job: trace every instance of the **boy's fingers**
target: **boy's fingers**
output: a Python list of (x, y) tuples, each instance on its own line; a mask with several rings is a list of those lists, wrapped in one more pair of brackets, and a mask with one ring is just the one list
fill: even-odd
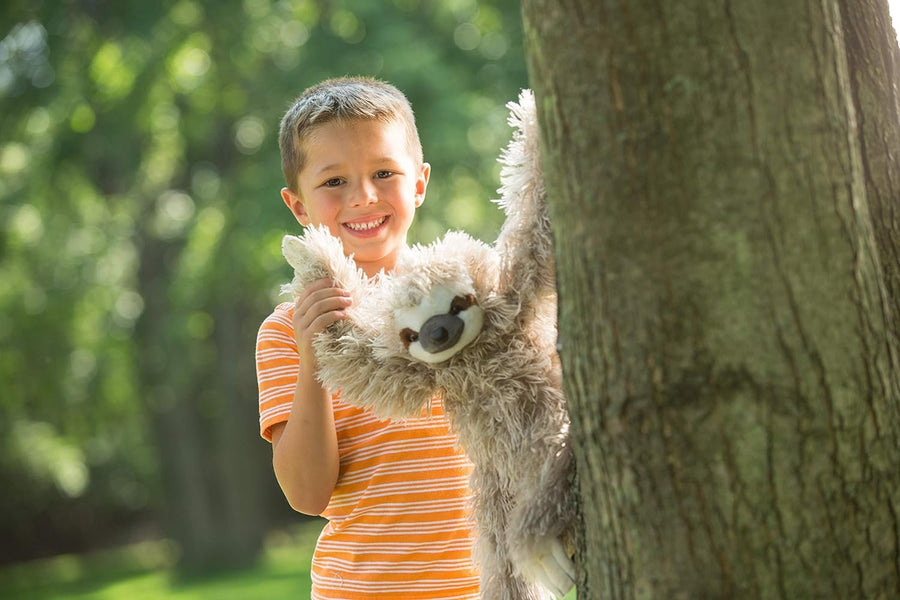
[(346, 318), (346, 312), (343, 310), (334, 310), (320, 315), (313, 321), (310, 327), (310, 332), (318, 332), (323, 330), (333, 323)]
[(349, 293), (340, 288), (328, 287), (323, 288), (308, 290), (295, 301), (295, 311), (302, 314), (310, 311), (314, 311), (317, 304), (323, 301), (333, 298), (342, 298), (349, 299)]
[[(317, 324), (321, 322), (320, 318), (337, 312), (341, 313), (340, 318), (346, 317), (344, 310), (352, 304), (352, 300), (347, 296), (338, 296), (332, 295), (321, 298), (318, 298), (307, 307), (301, 306), (296, 309), (295, 328), (298, 334), (302, 334), (305, 332), (316, 333), (328, 325), (321, 326)], [(334, 321), (329, 321), (329, 324)]]
[(305, 288), (306, 290), (315, 289), (320, 289), (324, 288), (335, 287), (336, 282), (331, 278), (323, 278), (312, 282)]
[(311, 294), (295, 307), (303, 312), (308, 312), (319, 313), (336, 303), (340, 305), (348, 306), (352, 301), (351, 297), (347, 294), (336, 288), (328, 288), (330, 289), (317, 291)]
[(325, 330), (328, 326), (340, 320), (343, 320), (347, 316), (344, 310), (337, 310), (325, 313), (318, 316), (312, 320), (305, 332), (308, 337), (308, 342), (311, 343), (313, 336), (320, 332)]
[(336, 286), (336, 284), (333, 280), (327, 279), (321, 279), (323, 280), (318, 280), (305, 287), (297, 299), (298, 300), (317, 294), (328, 293), (339, 293), (349, 295), (347, 291), (342, 288)]
[(305, 298), (314, 293), (321, 290), (332, 289), (334, 288), (334, 281), (330, 279), (320, 279), (313, 282), (304, 287), (299, 296), (295, 300), (295, 304), (299, 303)]
[(348, 297), (337, 296), (333, 297), (328, 297), (319, 299), (314, 302), (304, 311), (298, 315), (297, 323), (310, 323), (320, 316), (329, 312), (345, 309), (351, 305), (353, 301)]

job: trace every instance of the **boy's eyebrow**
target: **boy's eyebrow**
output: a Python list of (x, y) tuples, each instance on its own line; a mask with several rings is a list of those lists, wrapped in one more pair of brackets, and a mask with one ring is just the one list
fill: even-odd
[(315, 174), (321, 174), (330, 171), (339, 169), (342, 165), (339, 163), (334, 163), (325, 166), (317, 170)]
[(393, 156), (383, 156), (373, 161), (373, 164), (382, 165), (386, 164), (393, 167), (398, 167), (403, 164), (403, 160)]
[[(382, 156), (372, 161), (372, 164), (377, 165), (387, 165), (397, 169), (403, 162), (395, 157), (389, 156)], [(320, 168), (315, 171), (315, 175), (320, 175), (335, 170), (339, 170), (343, 167), (343, 163), (331, 163)]]

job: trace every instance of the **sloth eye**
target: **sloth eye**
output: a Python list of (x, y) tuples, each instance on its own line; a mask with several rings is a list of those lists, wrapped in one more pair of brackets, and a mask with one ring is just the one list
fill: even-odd
[(405, 347), (408, 349), (409, 345), (417, 341), (419, 337), (419, 333), (409, 328), (405, 328), (398, 333)]
[(450, 315), (456, 315), (474, 305), (477, 304), (474, 295), (470, 294), (457, 296), (451, 301), (451, 306), (449, 312)]

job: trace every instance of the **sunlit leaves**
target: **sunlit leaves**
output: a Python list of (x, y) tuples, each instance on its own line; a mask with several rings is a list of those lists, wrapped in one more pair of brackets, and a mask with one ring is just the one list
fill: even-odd
[(454, 31), (454, 41), (458, 47), (464, 50), (474, 50), (479, 46), (482, 37), (480, 31), (477, 26), (470, 22), (465, 22), (458, 25)]
[(24, 465), (33, 477), (53, 483), (61, 491), (71, 497), (80, 496), (85, 490), (89, 481), (89, 474), (84, 455), (76, 441), (64, 439), (50, 423), (19, 420), (14, 425), (11, 432), (11, 449), (16, 454), (20, 464)]
[(354, 44), (361, 42), (365, 38), (366, 32), (365, 23), (358, 18), (352, 11), (345, 9), (340, 9), (333, 12), (330, 17), (329, 22), (330, 30), (337, 36), (349, 43)]
[(130, 329), (133, 324), (139, 317), (143, 311), (144, 307), (143, 298), (136, 292), (132, 290), (122, 290), (117, 296), (113, 305), (113, 314), (116, 324), (123, 329)]
[(112, 102), (122, 98), (131, 91), (136, 75), (136, 65), (128, 65), (124, 58), (121, 45), (115, 41), (109, 40), (102, 44), (94, 56), (89, 68), (89, 72), (93, 83), (97, 88), (100, 99), (107, 102)]
[(169, 13), (169, 17), (173, 23), (185, 27), (193, 27), (199, 25), (204, 15), (203, 9), (198, 3), (191, 0), (182, 0), (174, 4)]
[(12, 29), (0, 42), (0, 99), (5, 95), (16, 95), (23, 91), (23, 84), (28, 83), (39, 88), (45, 88), (53, 83), (56, 74), (48, 61), (47, 31), (39, 22), (31, 21), (26, 23), (16, 24)]
[(198, 310), (193, 312), (188, 315), (186, 323), (186, 329), (191, 338), (198, 341), (202, 341), (209, 338), (214, 328), (215, 322), (212, 316), (206, 312)]
[[(244, 13), (251, 17), (244, 33), (247, 48), (256, 52), (257, 56), (240, 52), (241, 58), (258, 60), (262, 56), (269, 56), (275, 65), (285, 71), (296, 68), (303, 58), (302, 48), (308, 41), (320, 17), (319, 9), (316, 2), (281, 2), (273, 4), (267, 1), (247, 0), (243, 3)], [(240, 49), (233, 49), (236, 54)]]
[(214, 206), (207, 206), (202, 209), (196, 219), (187, 245), (181, 255), (177, 265), (173, 267), (172, 296), (174, 300), (187, 307), (198, 306), (207, 295), (211, 277), (216, 277), (216, 259), (221, 248), (226, 220), (226, 216), (222, 210)]
[(278, 28), (278, 40), (284, 47), (296, 49), (306, 43), (309, 38), (310, 33), (308, 27), (301, 21), (297, 19), (291, 19), (282, 22)]
[(210, 201), (214, 199), (221, 188), (222, 183), (222, 179), (214, 164), (207, 162), (203, 162), (195, 164), (191, 171), (191, 188), (195, 195), (206, 201)]
[(185, 141), (180, 131), (181, 119), (181, 111), (172, 99), (166, 87), (158, 87), (157, 92), (160, 100), (148, 108), (149, 115), (150, 137), (145, 143), (146, 147), (139, 166), (138, 179), (141, 188), (149, 192), (164, 189), (176, 175), (185, 147)]
[(453, 193), (451, 199), (443, 205), (443, 217), (450, 227), (466, 230), (476, 229), (485, 218), (487, 211), (496, 209), (484, 203), (481, 194), (483, 189), (477, 180), (462, 169), (453, 171)]
[(235, 133), (234, 137), (237, 148), (244, 154), (254, 154), (261, 146), (265, 138), (266, 132), (265, 123), (261, 118), (254, 116), (245, 116), (238, 121), (235, 126)]
[(85, 133), (93, 129), (96, 122), (96, 114), (90, 105), (85, 102), (81, 102), (75, 106), (70, 115), (69, 122), (72, 131), (79, 133)]
[(180, 190), (166, 190), (157, 197), (156, 203), (149, 226), (157, 238), (170, 239), (182, 236), (188, 226), (195, 211), (195, 204), (191, 196)]
[(52, 121), (48, 110), (42, 107), (35, 107), (27, 116), (25, 122), (25, 132), (27, 136), (31, 137), (34, 141), (39, 143), (48, 134)]
[(167, 62), (167, 66), (173, 88), (181, 92), (190, 92), (199, 86), (211, 65), (211, 60), (209, 55), (210, 41), (206, 34), (198, 32), (188, 37), (182, 46), (176, 50)]
[(8, 230), (13, 242), (17, 242), (25, 246), (32, 246), (42, 239), (44, 232), (44, 224), (40, 213), (32, 204), (22, 204), (12, 214), (12, 216), (8, 222)]
[(0, 174), (6, 177), (14, 176), (23, 171), (28, 164), (30, 157), (30, 149), (25, 144), (14, 142), (0, 147)]

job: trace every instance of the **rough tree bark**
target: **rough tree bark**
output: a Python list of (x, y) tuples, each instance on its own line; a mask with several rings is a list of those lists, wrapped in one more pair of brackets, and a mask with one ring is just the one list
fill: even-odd
[(840, 4), (848, 54), (849, 71), (857, 118), (867, 195), (889, 299), (892, 304), (894, 321), (892, 330), (900, 332), (900, 200), (900, 170), (897, 165), (900, 154), (900, 65), (900, 53), (891, 21), (885, 17), (887, 9), (886, 0), (843, 0)]
[(579, 544), (579, 598), (891, 598), (900, 596), (900, 351), (897, 327), (900, 302), (900, 191), (897, 50), (885, 0), (793, 2), (523, 0), (528, 63), (542, 125), (547, 183), (555, 232), (560, 300), (560, 345), (577, 459), (584, 534)]

